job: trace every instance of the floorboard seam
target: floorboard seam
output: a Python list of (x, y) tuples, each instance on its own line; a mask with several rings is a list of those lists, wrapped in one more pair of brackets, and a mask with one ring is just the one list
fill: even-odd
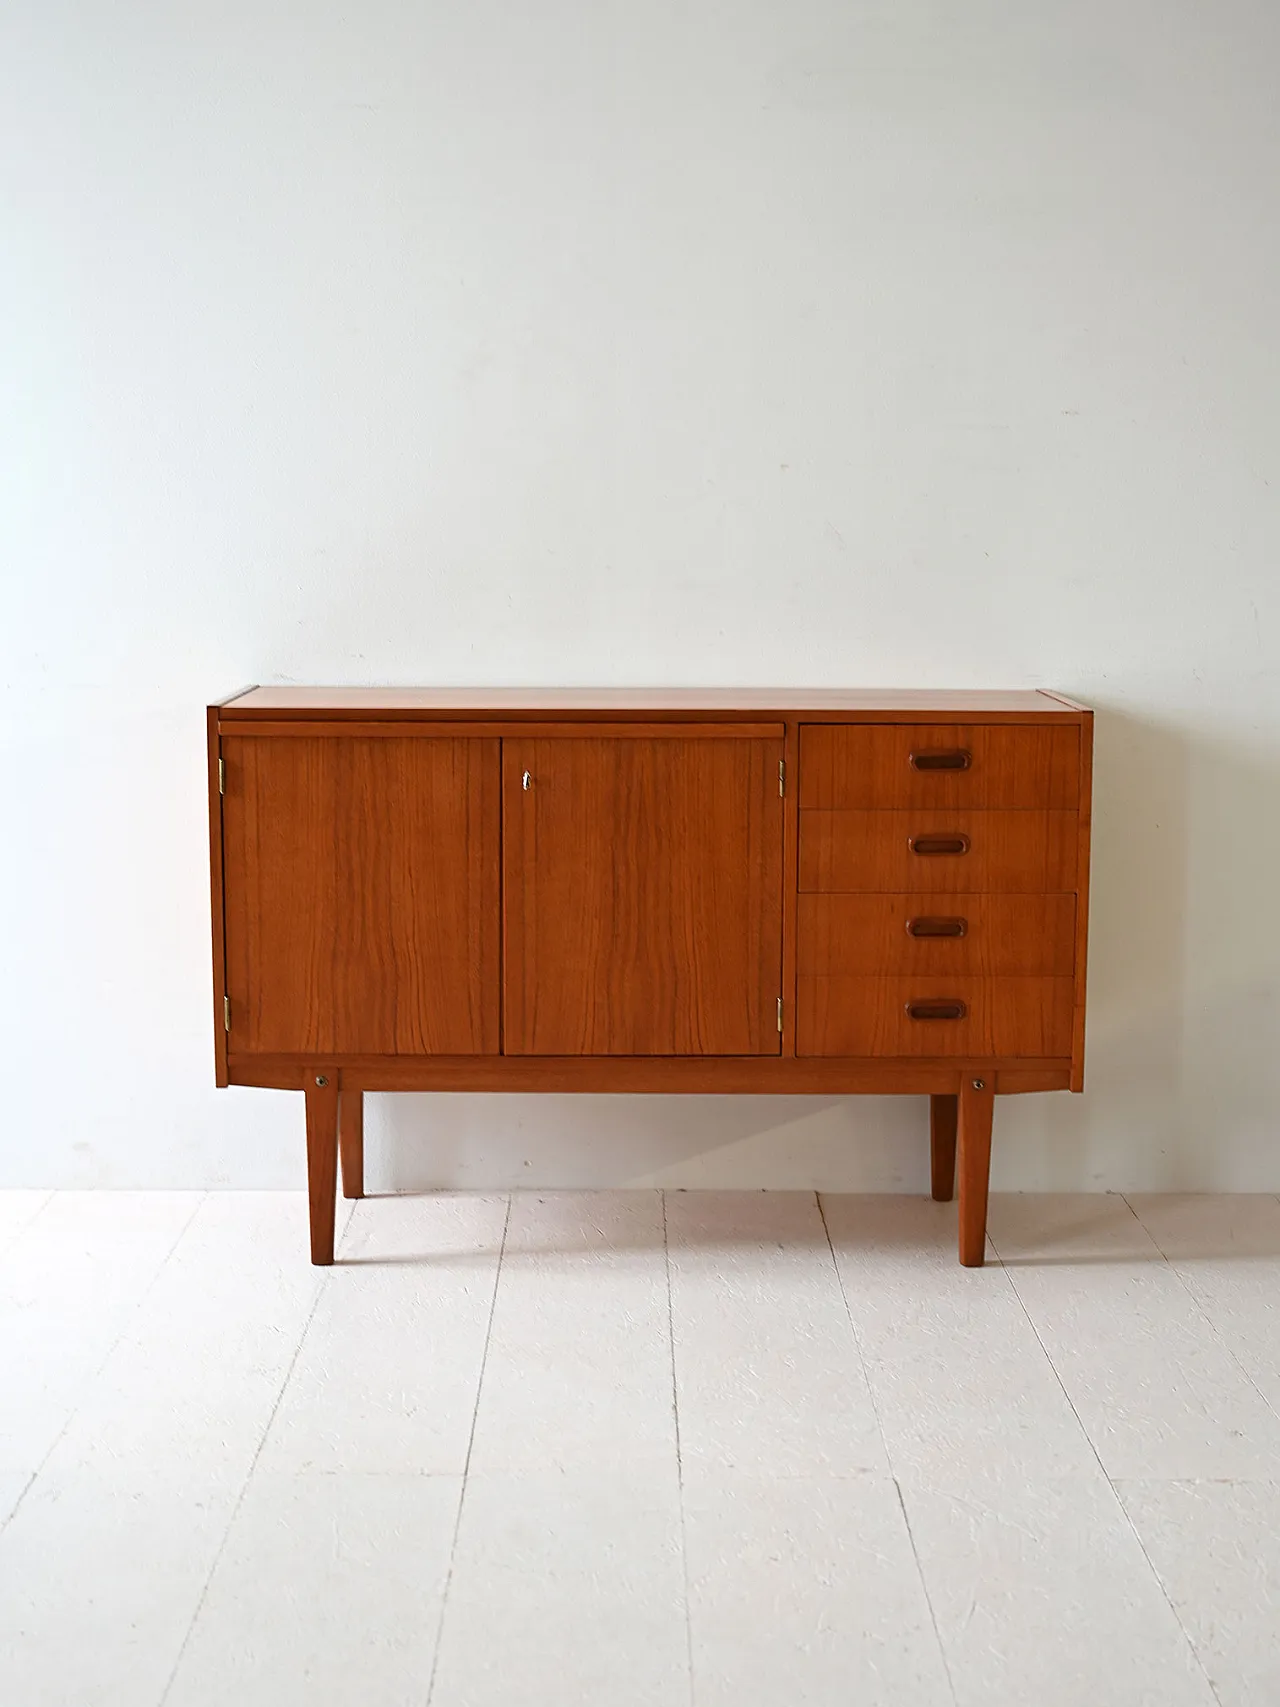
[(815, 1191), (814, 1197), (832, 1261), (833, 1268), (881, 1441), (885, 1461), (891, 1475), (924, 1599), (953, 1704), (959, 1703), (949, 1659), (909, 1516), (871, 1378), (827, 1220), (821, 1191)]
[(37, 1471), (31, 1471), (12, 1507), (0, 1521), (0, 1535), (2, 1535), (9, 1522), (16, 1513), (36, 1479)]
[(669, 1344), (671, 1368), (673, 1416), (675, 1437), (682, 1572), (683, 1577), (687, 1664), (691, 1707), (695, 1700), (691, 1602), (680, 1421), (674, 1326), (673, 1294), (667, 1214), (667, 1192), (660, 1188), (667, 1297)]
[[(1019, 1305), (1077, 1422), (1124, 1522), (1133, 1536), (1148, 1569), (1183, 1638), (1195, 1666), (1204, 1680), (1211, 1697), (1221, 1707), (1221, 1699), (1200, 1656), (1197, 1647), (1172, 1601), (1163, 1580), (1158, 1572), (1113, 1480), (1106, 1469), (1094, 1440), (1085, 1425), (1061, 1375), (1017, 1286), (1016, 1280), (1001, 1260)], [(999, 1261), (999, 1252), (989, 1234), (990, 1241)]]
[(513, 1204), (513, 1194), (509, 1191), (506, 1195), (506, 1208), (495, 1271), (471, 1422), (459, 1491), (458, 1503), (432, 1653), (431, 1668), (423, 1707), (430, 1707), (436, 1687), (443, 1630), (454, 1570), (476, 1432), (484, 1378), (491, 1343), (492, 1329)]
[[(169, 1263), (202, 1206), (211, 1194), (206, 1191), (197, 1194), (197, 1201), (146, 1285), (126, 1315), (117, 1334), (92, 1373), (86, 1377), (77, 1400), (69, 1410), (62, 1426), (26, 1483), (8, 1516), (0, 1525), (0, 1534), (17, 1514), (24, 1501), (78, 1414), (87, 1395), (127, 1333), (129, 1326)], [(46, 1204), (28, 1226), (35, 1225)], [(52, 1201), (55, 1193), (51, 1192), (48, 1201)]]
[[(330, 1276), (327, 1268), (318, 1279), (312, 1303), (285, 1372), (212, 1561), (158, 1705), (164, 1707), (169, 1699), (207, 1597), (259, 1460), (308, 1335)], [(354, 1203), (341, 1229), (342, 1237), (349, 1228), (354, 1208)]]
[[(57, 1194), (56, 1189), (49, 1189), (45, 1193), (42, 1201), (34, 1214), (11, 1235), (0, 1249), (0, 1258), (7, 1258), (16, 1245), (26, 1236), (42, 1217)], [(25, 1188), (13, 1188), (19, 1190)]]
[(1266, 1390), (1258, 1384), (1248, 1366), (1242, 1361), (1209, 1312), (1203, 1301), (1189, 1284), (1177, 1265), (1164, 1250), (1153, 1231), (1146, 1226), (1137, 1210), (1122, 1192), (1122, 1199), (1188, 1297), (1222, 1349), (1263, 1402), (1267, 1409), (1280, 1421), (1280, 1415)]

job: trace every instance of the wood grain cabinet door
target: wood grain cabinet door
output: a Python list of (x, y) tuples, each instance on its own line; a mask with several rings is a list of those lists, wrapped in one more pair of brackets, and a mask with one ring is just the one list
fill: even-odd
[(778, 794), (782, 728), (755, 725), (666, 734), (657, 729), (504, 740), (504, 1050), (510, 1054), (593, 1055), (774, 1055), (781, 1050), (777, 1019), (781, 982), (783, 803)]
[(223, 736), (226, 783), (223, 814), (226, 950), (232, 1052), (331, 1054), (496, 1054), (499, 1044), (500, 860), (500, 753), (497, 739), (388, 736), (353, 738), (301, 734), (282, 737)]

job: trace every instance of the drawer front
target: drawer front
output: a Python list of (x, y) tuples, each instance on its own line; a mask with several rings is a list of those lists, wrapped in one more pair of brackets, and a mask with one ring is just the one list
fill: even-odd
[(799, 889), (804, 892), (1048, 893), (1074, 891), (1078, 876), (1079, 825), (1076, 813), (1064, 811), (900, 811), (804, 810), (800, 812)]
[(986, 975), (1070, 976), (1074, 970), (1076, 906), (1075, 895), (978, 895), (944, 899), (933, 893), (904, 895), (810, 894), (800, 896), (797, 923), (797, 969), (801, 976), (894, 974), (912, 976)]
[(902, 725), (804, 725), (800, 731), (800, 807), (819, 809), (934, 807), (1032, 808), (1074, 810), (1079, 805), (1079, 729), (1073, 724), (1062, 726)]
[(803, 1056), (910, 1057), (976, 1056), (1062, 1058), (1071, 1055), (1074, 981), (1069, 977), (946, 977), (800, 976), (797, 988), (797, 1054)]

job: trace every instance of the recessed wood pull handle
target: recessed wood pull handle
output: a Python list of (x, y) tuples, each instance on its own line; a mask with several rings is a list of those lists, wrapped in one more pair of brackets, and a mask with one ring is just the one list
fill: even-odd
[(962, 917), (934, 917), (924, 916), (908, 919), (906, 926), (907, 933), (914, 938), (930, 939), (935, 938), (961, 938), (967, 934), (967, 920)]
[(964, 855), (969, 851), (970, 843), (968, 836), (960, 835), (935, 834), (909, 837), (909, 846), (914, 854), (924, 857)]
[(960, 1000), (921, 1000), (906, 1003), (906, 1014), (914, 1021), (953, 1021), (963, 1019), (967, 1012), (966, 1004)]
[(910, 765), (920, 771), (963, 771), (970, 768), (973, 759), (970, 751), (963, 749), (923, 751), (910, 753)]

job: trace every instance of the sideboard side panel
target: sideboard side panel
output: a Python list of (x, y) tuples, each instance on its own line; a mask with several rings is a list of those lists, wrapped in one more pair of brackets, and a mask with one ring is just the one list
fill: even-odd
[(1084, 1087), (1085, 1027), (1091, 840), (1094, 715), (1091, 710), (1082, 712), (1079, 825), (1079, 870), (1077, 884), (1076, 948), (1071, 1090), (1079, 1093)]
[(219, 1088), (229, 1085), (228, 1040), (225, 1023), (226, 978), (222, 806), (220, 775), (219, 707), (215, 705), (207, 709), (207, 751), (210, 852), (212, 965), (215, 1083)]
[(799, 724), (791, 719), (786, 726), (783, 780), (783, 903), (781, 923), (781, 936), (783, 1017), (781, 1051), (783, 1058), (794, 1059), (796, 1055), (798, 909), (799, 903), (798, 868), (799, 808)]

